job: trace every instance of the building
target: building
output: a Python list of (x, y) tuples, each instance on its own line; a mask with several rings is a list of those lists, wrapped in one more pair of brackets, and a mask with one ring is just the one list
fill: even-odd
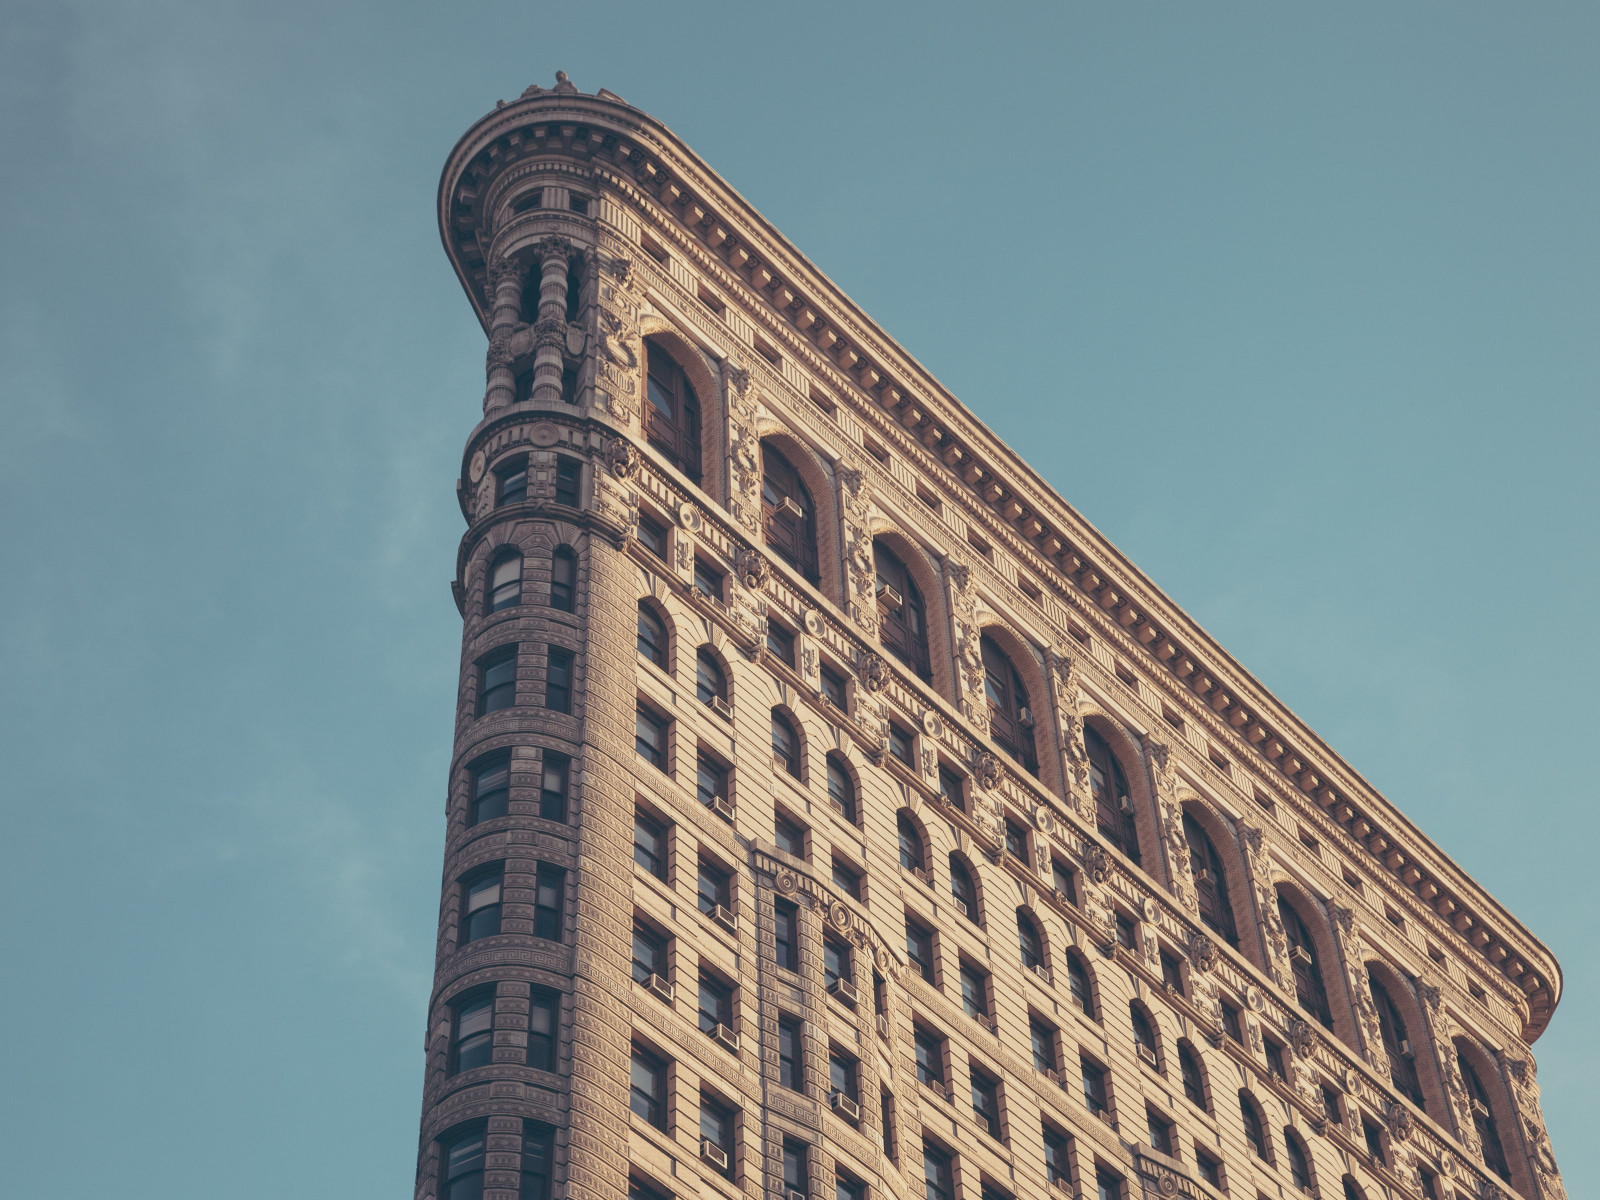
[(431, 1198), (748, 1196), (997, 1200), (1007, 1197), (1562, 1197), (1530, 1052), (1559, 999), (1560, 969), (1548, 950), (1220, 648), (666, 128), (605, 90), (586, 96), (561, 76), (484, 116), (452, 151), (438, 192), (442, 240), (489, 339), (484, 417), (468, 437), (457, 491), (466, 524), (454, 583), (464, 634), (416, 1195)]

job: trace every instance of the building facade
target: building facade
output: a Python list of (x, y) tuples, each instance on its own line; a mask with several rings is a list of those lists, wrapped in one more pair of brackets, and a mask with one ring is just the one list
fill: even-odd
[(561, 76), (480, 119), (450, 154), (438, 197), (443, 243), (489, 339), (484, 417), (467, 438), (457, 496), (466, 522), (454, 584), (464, 632), (416, 1193), (431, 1200), (776, 1196), (789, 1200), (1213, 1197), (1562, 1197), (1530, 1051), (1559, 998), (1560, 969), (1547, 949), (1220, 648), (666, 128), (605, 90), (587, 96)]

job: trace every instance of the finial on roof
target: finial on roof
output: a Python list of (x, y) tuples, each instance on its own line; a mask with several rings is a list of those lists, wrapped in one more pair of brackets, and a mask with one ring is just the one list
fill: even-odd
[(559, 69), (556, 73), (556, 84), (553, 91), (557, 93), (577, 93), (578, 90), (575, 85), (571, 83), (570, 79), (566, 72)]

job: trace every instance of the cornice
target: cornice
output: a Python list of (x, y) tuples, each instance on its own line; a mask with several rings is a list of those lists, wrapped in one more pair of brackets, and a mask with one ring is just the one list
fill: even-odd
[(1439, 920), (1519, 988), (1528, 1003), (1526, 1041), (1542, 1033), (1561, 992), (1561, 967), (1541, 942), (1217, 643), (907, 352), (874, 323), (730, 186), (661, 123), (613, 97), (543, 92), (496, 109), (472, 127), (453, 150), (441, 178), (438, 215), (447, 253), (482, 322), (488, 318), (480, 237), (493, 230), (467, 230), (458, 194), (461, 184), (481, 186), (526, 150), (581, 160), (655, 230), (669, 231), (670, 243), (703, 273), (714, 274), (749, 322), (813, 375), (825, 380), (863, 426), (939, 484), (986, 537), (1023, 563), (1096, 635), (1147, 666), (1146, 676), (1213, 738), (1300, 815), (1332, 823)]

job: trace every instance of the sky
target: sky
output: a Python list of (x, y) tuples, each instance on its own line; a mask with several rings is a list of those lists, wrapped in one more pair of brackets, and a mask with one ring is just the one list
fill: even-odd
[(480, 411), (484, 338), (440, 248), (433, 205), (444, 156), (473, 120), (564, 68), (584, 92), (606, 86), (670, 126), (1296, 713), (1544, 940), (1564, 964), (1566, 995), (1536, 1052), (1553, 1144), (1572, 1198), (1600, 1194), (1600, 1165), (1584, 1151), (1600, 1113), (1594, 868), (1600, 410), (1599, 7), (1582, 3), (892, 5), (371, 3), (0, 0), (0, 1009), (11, 1032), (0, 1089), (0, 1141), (12, 1194), (52, 1200), (406, 1196), (412, 1186), (459, 642), (449, 583), (462, 524), (453, 493), (461, 446)]

